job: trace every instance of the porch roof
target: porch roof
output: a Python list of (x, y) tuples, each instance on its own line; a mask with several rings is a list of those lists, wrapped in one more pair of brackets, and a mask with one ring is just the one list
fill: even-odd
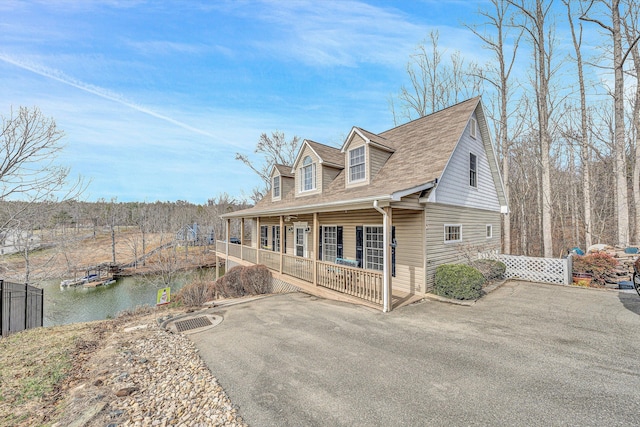
[(225, 218), (232, 218), (286, 214), (295, 212), (307, 213), (347, 209), (360, 209), (371, 206), (374, 200), (378, 200), (381, 207), (405, 196), (431, 188), (436, 185), (446, 166), (473, 113), (480, 103), (480, 97), (476, 97), (427, 116), (409, 122), (379, 134), (377, 140), (394, 151), (376, 175), (372, 177), (369, 185), (348, 188), (345, 184), (347, 169), (341, 170), (335, 179), (318, 194), (296, 197), (294, 187), (278, 201), (273, 201), (270, 193), (251, 208), (221, 215)]

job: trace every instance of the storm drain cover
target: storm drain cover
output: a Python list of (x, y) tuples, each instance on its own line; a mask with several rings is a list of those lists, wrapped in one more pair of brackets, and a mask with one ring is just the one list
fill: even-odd
[(191, 318), (184, 320), (180, 321), (176, 321), (174, 324), (178, 332), (182, 332), (194, 329), (206, 327), (212, 325), (211, 320), (206, 316), (201, 316), (199, 317)]

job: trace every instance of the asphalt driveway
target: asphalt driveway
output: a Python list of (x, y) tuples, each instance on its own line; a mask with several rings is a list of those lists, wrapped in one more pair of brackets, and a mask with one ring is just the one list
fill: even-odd
[(369, 309), (321, 299), (299, 293), (276, 296), (213, 311), (225, 317), (222, 323), (213, 329), (191, 335), (207, 364), (251, 426), (325, 426), (520, 425), (640, 425), (640, 298), (635, 294), (513, 282), (508, 283), (470, 307), (427, 301), (385, 314)]

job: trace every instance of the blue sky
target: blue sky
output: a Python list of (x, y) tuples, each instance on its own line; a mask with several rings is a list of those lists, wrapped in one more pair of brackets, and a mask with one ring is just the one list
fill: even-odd
[(7, 116), (12, 107), (37, 106), (64, 130), (66, 149), (59, 161), (92, 182), (83, 198), (90, 200), (116, 198), (120, 201), (186, 200), (200, 204), (224, 191), (238, 198), (258, 184), (257, 176), (234, 158), (236, 152), (251, 153), (262, 132), (278, 131), (338, 146), (354, 124), (377, 133), (394, 126), (387, 100), (406, 82), (406, 62), (416, 46), (433, 30), (439, 30), (441, 48), (460, 51), (467, 61), (485, 62), (489, 55), (476, 37), (462, 24), (478, 22), (477, 9), (488, 5), (481, 1), (218, 1), (52, 0), (30, 1), (4, 0), (0, 4), (0, 114)]

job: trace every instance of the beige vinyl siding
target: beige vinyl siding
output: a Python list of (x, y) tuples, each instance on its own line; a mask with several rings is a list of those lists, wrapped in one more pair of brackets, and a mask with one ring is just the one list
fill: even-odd
[[(468, 124), (448, 163), (436, 188), (430, 197), (430, 201), (489, 210), (500, 212), (500, 204), (496, 187), (481, 134), (478, 130), (475, 138), (471, 137)], [(470, 153), (477, 155), (477, 188), (469, 186), (469, 161)]]
[(295, 179), (292, 177), (286, 177), (281, 175), (281, 199), (282, 199), (290, 192), (291, 192), (295, 185)]
[(394, 209), (406, 209), (423, 210), (424, 206), (419, 203), (419, 194), (415, 193), (408, 196), (402, 197), (400, 201), (391, 203)]
[(322, 165), (322, 179), (323, 181), (322, 188), (328, 188), (329, 186), (341, 171), (342, 170), (338, 169), (324, 165)]
[(392, 278), (392, 288), (406, 292), (418, 294), (424, 293), (424, 251), (423, 247), (424, 237), (424, 230), (423, 226), (424, 220), (423, 211), (397, 210), (392, 210), (392, 218), (395, 229), (397, 246), (396, 249), (396, 276)]
[(368, 150), (368, 165), (367, 163), (368, 174), (367, 178), (369, 182), (375, 177), (378, 172), (384, 165), (391, 155), (391, 153), (385, 151), (373, 146), (369, 145)]
[[(398, 244), (396, 248), (396, 277), (392, 277), (392, 288), (406, 292), (423, 293), (424, 274), (423, 227), (423, 211), (395, 210), (391, 211), (393, 224), (396, 228), (396, 240)], [(318, 216), (320, 224), (343, 226), (343, 254), (344, 258), (356, 260), (356, 227), (366, 225), (382, 226), (383, 222), (382, 215), (374, 210), (367, 210), (347, 212), (323, 213)]]
[[(449, 205), (428, 203), (425, 209), (426, 239), (426, 290), (432, 290), (434, 285), (435, 270), (438, 265), (449, 263), (468, 263), (467, 255), (472, 256), (480, 251), (491, 250), (500, 250), (501, 234), (500, 224), (501, 216), (499, 212), (469, 208), (457, 207)], [(444, 224), (460, 224), (462, 228), (462, 241), (458, 243), (444, 243)], [(491, 239), (486, 238), (486, 227), (490, 223), (493, 227), (493, 235)]]
[[(313, 151), (307, 144), (304, 149), (301, 156), (299, 156), (299, 163), (295, 167), (295, 185), (296, 197), (302, 197), (306, 195), (316, 194), (322, 192), (322, 168), (319, 162), (318, 158)], [(301, 187), (301, 181), (303, 177), (300, 172), (301, 172), (302, 163), (307, 156), (310, 156), (312, 160), (316, 165), (316, 190), (302, 192), (300, 191)]]

